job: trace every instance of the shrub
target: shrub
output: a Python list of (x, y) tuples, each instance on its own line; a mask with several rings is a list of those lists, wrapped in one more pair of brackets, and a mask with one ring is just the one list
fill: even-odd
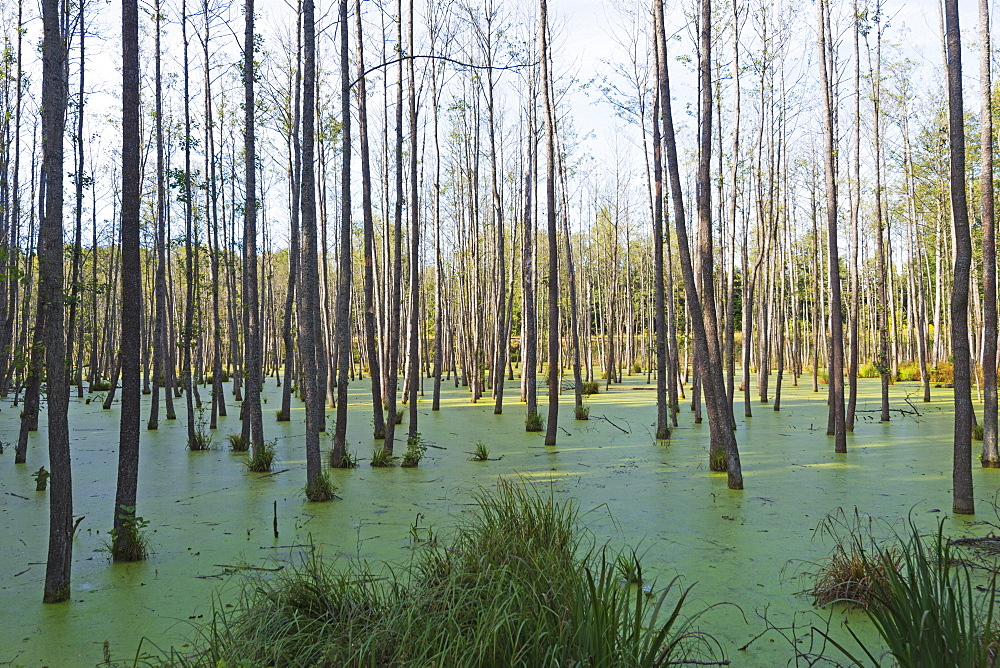
[(111, 388), (111, 382), (108, 380), (95, 380), (89, 384), (89, 390), (91, 393), (96, 392), (108, 392)]
[(983, 441), (984, 431), (984, 427), (982, 423), (978, 423), (973, 425), (972, 432), (972, 436), (973, 440), (979, 441)]
[(929, 369), (929, 381), (933, 383), (943, 383), (948, 384), (954, 382), (954, 365), (950, 362), (942, 362)]
[(575, 420), (589, 420), (589, 414), (590, 408), (587, 406), (575, 406), (574, 409)]
[(881, 376), (879, 370), (876, 365), (871, 362), (865, 362), (859, 366), (857, 376), (859, 378), (880, 378)]
[(914, 361), (908, 361), (899, 364), (897, 372), (897, 380), (900, 381), (912, 382), (921, 380), (921, 373), (919, 363)]
[(595, 381), (584, 381), (581, 385), (581, 394), (587, 396), (599, 393), (599, 383)]

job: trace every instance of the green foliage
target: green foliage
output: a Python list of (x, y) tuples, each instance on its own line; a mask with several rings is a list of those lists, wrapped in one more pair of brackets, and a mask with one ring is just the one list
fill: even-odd
[(581, 394), (588, 396), (599, 393), (599, 383), (595, 381), (584, 381), (581, 385)]
[(249, 449), (249, 441), (241, 433), (228, 434), (227, 439), (233, 452), (247, 452)]
[[(940, 520), (936, 532), (928, 537), (923, 536), (911, 519), (909, 525), (909, 536), (896, 553), (881, 551), (867, 554), (872, 567), (882, 567), (886, 576), (873, 587), (871, 602), (865, 610), (897, 665), (906, 668), (925, 666), (995, 666), (1000, 642), (995, 616), (994, 594), (997, 574), (993, 572), (985, 589), (986, 595), (980, 596), (972, 582), (971, 569), (967, 561), (960, 559), (951, 543), (943, 534), (944, 519)], [(854, 635), (855, 639), (870, 661), (879, 664), (873, 653)], [(856, 663), (863, 663), (838, 645)]]
[[(184, 661), (192, 665), (411, 666), (592, 666), (596, 667), (665, 666), (677, 662), (714, 660), (719, 646), (692, 626), (701, 613), (688, 618), (682, 613), (691, 588), (681, 589), (674, 580), (655, 597), (650, 589), (622, 584), (617, 574), (618, 557), (583, 549), (576, 531), (578, 519), (574, 507), (517, 484), (500, 481), (496, 492), (476, 495), (477, 511), (468, 514), (449, 541), (418, 541), (412, 561), (404, 567), (376, 569), (356, 562), (346, 568), (323, 561), (316, 550), (310, 550), (297, 567), (283, 570), (276, 575), (247, 577), (235, 613), (217, 609), (212, 622), (202, 631), (197, 653)], [(640, 571), (634, 553), (628, 557)]]
[(383, 447), (377, 447), (373, 450), (370, 465), (373, 467), (389, 467), (394, 466), (396, 462), (396, 458)]
[(246, 465), (251, 472), (261, 473), (270, 471), (275, 455), (276, 440), (272, 440), (264, 443), (257, 451), (252, 453), (250, 457), (246, 460)]
[(954, 382), (954, 367), (952, 362), (941, 362), (929, 370), (929, 381), (935, 383), (950, 384)]
[[(48, 479), (50, 478), (50, 473), (42, 465), (38, 470), (31, 474), (32, 479), (36, 481), (36, 491), (46, 491)], [(0, 451), (2, 451), (2, 445), (0, 445)]]
[(213, 438), (211, 431), (207, 427), (207, 423), (204, 417), (204, 409), (199, 409), (193, 435), (189, 440), (188, 447), (191, 451), (202, 451), (211, 449)]
[(886, 567), (898, 568), (900, 557), (898, 546), (892, 544), (882, 545), (873, 535), (876, 525), (874, 519), (862, 515), (856, 508), (852, 516), (839, 509), (822, 520), (817, 530), (817, 535), (829, 537), (834, 540), (834, 547), (829, 557), (816, 564), (816, 570), (809, 574), (813, 580), (813, 585), (809, 592), (815, 605), (826, 606), (835, 603), (845, 603), (865, 608), (875, 603), (878, 588), (885, 583), (887, 576)]
[(136, 515), (136, 506), (120, 506), (118, 515), (121, 520), (121, 529), (113, 528), (109, 533), (112, 542), (106, 546), (114, 561), (128, 562), (143, 561), (148, 557), (148, 540), (143, 531), (150, 524), (145, 519)]
[(527, 413), (525, 420), (525, 432), (542, 432), (544, 425), (543, 421), (538, 411)]
[[(355, 454), (350, 449), (345, 447), (345, 451), (337, 468), (346, 469), (352, 469), (358, 467), (358, 460)], [(333, 454), (331, 450), (331, 466), (334, 466), (333, 461)]]
[(95, 380), (89, 384), (89, 392), (93, 393), (96, 392), (108, 392), (111, 388), (111, 382), (108, 380)]
[(489, 459), (490, 451), (489, 447), (481, 440), (475, 443), (471, 459), (473, 461), (486, 461)]
[(395, 424), (397, 425), (402, 424), (403, 418), (405, 414), (405, 409), (397, 409), (395, 419)]
[(723, 450), (719, 449), (717, 450), (710, 450), (709, 457), (709, 467), (712, 472), (726, 472), (728, 469), (728, 462), (726, 452)]
[(426, 443), (421, 437), (420, 433), (418, 432), (409, 436), (407, 440), (407, 449), (403, 456), (401, 466), (406, 467), (414, 467), (418, 466), (420, 461), (423, 457), (428, 447)]
[(575, 420), (589, 420), (589, 416), (590, 408), (587, 406), (575, 406), (574, 409)]
[(972, 432), (972, 436), (973, 440), (979, 441), (983, 441), (984, 431), (984, 427), (982, 423), (978, 423), (973, 425)]
[(284, 409), (277, 409), (276, 412), (276, 422), (286, 422), (290, 421), (290, 416), (289, 411), (285, 411)]
[(328, 473), (322, 470), (316, 477), (312, 485), (307, 484), (304, 489), (305, 494), (307, 499), (312, 502), (325, 502), (333, 499), (335, 495), (335, 488)]
[(914, 361), (907, 361), (899, 364), (897, 370), (897, 375), (896, 380), (907, 382), (920, 381), (921, 377), (920, 364)]
[(873, 362), (867, 362), (860, 365), (857, 374), (858, 378), (880, 378), (881, 376), (878, 366)]

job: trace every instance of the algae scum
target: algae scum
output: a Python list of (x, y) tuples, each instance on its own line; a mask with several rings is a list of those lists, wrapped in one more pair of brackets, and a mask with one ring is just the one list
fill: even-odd
[[(493, 485), (498, 477), (524, 478), (575, 504), (593, 545), (636, 550), (648, 581), (665, 584), (676, 575), (695, 585), (688, 612), (726, 601), (706, 614), (699, 626), (718, 640), (734, 666), (784, 665), (794, 654), (789, 638), (799, 637), (803, 651), (809, 626), (830, 627), (835, 638), (846, 639), (845, 619), (866, 639), (872, 635), (861, 615), (815, 610), (801, 593), (810, 583), (799, 575), (830, 552), (830, 543), (812, 537), (819, 522), (838, 507), (857, 509), (896, 525), (909, 515), (928, 529), (951, 508), (952, 391), (936, 389), (932, 404), (918, 402), (918, 385), (904, 382), (892, 387), (892, 407), (910, 410), (909, 399), (921, 415), (893, 413), (892, 423), (877, 423), (877, 381), (861, 381), (860, 418), (846, 456), (836, 455), (826, 428), (825, 388), (784, 386), (781, 412), (754, 401), (754, 418), (745, 419), (738, 405), (737, 425), (746, 491), (728, 491), (725, 475), (708, 473), (708, 426), (695, 424), (685, 402), (672, 441), (660, 445), (653, 440), (654, 395), (642, 376), (588, 398), (591, 420), (574, 421), (571, 395), (563, 396), (558, 446), (543, 447), (542, 435), (523, 432), (524, 405), (509, 401), (502, 416), (493, 415), (492, 401), (470, 404), (465, 389), (446, 386), (440, 413), (431, 413), (429, 396), (419, 404), (419, 430), (431, 447), (417, 469), (368, 467), (374, 442), (370, 437), (370, 396), (367, 381), (352, 383), (349, 444), (361, 461), (358, 469), (330, 471), (340, 499), (321, 505), (304, 501), (303, 408), (295, 404), (291, 423), (274, 422), (279, 394), (271, 378), (265, 386), (265, 433), (277, 441), (277, 458), (270, 474), (249, 474), (241, 456), (228, 451), (224, 436), (240, 430), (236, 407), (218, 423), (212, 451), (187, 452), (184, 419), (163, 423), (157, 432), (142, 432), (138, 514), (149, 522), (150, 559), (136, 564), (110, 564), (105, 548), (111, 521), (117, 461), (118, 410), (72, 398), (70, 410), (76, 515), (84, 516), (75, 538), (71, 603), (41, 604), (48, 517), (47, 493), (37, 492), (31, 474), (47, 461), (43, 414), (40, 432), (31, 436), (27, 464), (14, 466), (12, 447), (0, 457), (0, 609), (5, 612), (0, 642), (0, 665), (90, 666), (102, 662), (105, 650), (121, 661), (187, 642), (197, 633), (197, 626), (235, 599), (239, 572), (263, 573), (299, 559), (311, 540), (327, 558), (398, 562), (410, 557), (414, 539), (431, 527), (442, 533), (473, 506), (473, 492)], [(1000, 471), (974, 468), (979, 519), (994, 519), (990, 500), (1000, 488)], [(0, 442), (16, 441), (19, 408), (0, 404)], [(964, 536), (970, 522), (949, 517), (944, 532)], [(489, 446), (490, 462), (471, 461), (476, 440)]]

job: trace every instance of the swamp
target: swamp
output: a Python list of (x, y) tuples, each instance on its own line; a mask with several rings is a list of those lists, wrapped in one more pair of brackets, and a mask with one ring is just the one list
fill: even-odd
[[(111, 495), (106, 481), (115, 473), (115, 436), (104, 427), (119, 409), (103, 411), (99, 402), (73, 402), (75, 511), (84, 516), (75, 536), (72, 604), (46, 607), (37, 602), (44, 571), (47, 508), (45, 493), (35, 492), (30, 473), (46, 459), (35, 435), (28, 465), (11, 466), (12, 451), (3, 454), (0, 528), (5, 537), (0, 607), (9, 611), (0, 660), (17, 666), (100, 664), (106, 641), (112, 657), (127, 666), (136, 656), (164, 656), (171, 645), (181, 650), (218, 608), (233, 604), (242, 574), (270, 572), (299, 560), (311, 542), (329, 560), (403, 563), (416, 548), (414, 537), (430, 529), (445, 534), (462, 514), (474, 511), (473, 493), (494, 487), (498, 478), (525, 482), (574, 505), (593, 546), (636, 551), (648, 584), (663, 588), (676, 574), (693, 587), (688, 613), (723, 602), (704, 615), (698, 626), (718, 641), (733, 666), (783, 665), (796, 655), (789, 638), (803, 639), (814, 625), (847, 644), (846, 622), (877, 647), (870, 625), (860, 612), (812, 607), (809, 573), (831, 550), (831, 543), (813, 534), (825, 516), (842, 507), (900, 526), (908, 516), (928, 532), (946, 515), (945, 532), (952, 536), (984, 535), (984, 528), (949, 514), (952, 411), (948, 390), (935, 388), (932, 403), (915, 402), (919, 385), (899, 382), (892, 387), (893, 405), (920, 410), (883, 424), (868, 416), (857, 424), (846, 455), (836, 454), (825, 431), (826, 403), (807, 386), (785, 388), (781, 412), (759, 403), (752, 418), (737, 419), (748, 493), (727, 490), (725, 474), (709, 474), (707, 425), (682, 424), (665, 443), (652, 438), (652, 394), (642, 375), (589, 397), (590, 420), (563, 422), (567, 431), (556, 448), (543, 446), (542, 435), (524, 432), (521, 414), (493, 416), (492, 406), (469, 404), (465, 389), (446, 385), (441, 413), (431, 413), (424, 398), (418, 404), (429, 449), (417, 468), (368, 466), (374, 442), (360, 418), (349, 431), (350, 448), (360, 458), (358, 469), (330, 470), (339, 497), (335, 503), (310, 503), (303, 494), (302, 408), (297, 407), (290, 423), (267, 424), (278, 445), (272, 474), (251, 473), (222, 437), (239, 426), (235, 417), (222, 418), (211, 449), (192, 453), (185, 448), (183, 423), (142, 434), (139, 486), (144, 502), (141, 514), (149, 524), (150, 558), (138, 563), (111, 563), (106, 549)], [(993, 469), (976, 469), (976, 494), (985, 508), (1000, 488)], [(878, 381), (861, 381), (862, 411), (878, 410)], [(352, 384), (352, 407), (365, 408), (364, 383)], [(489, 461), (471, 460), (476, 440), (488, 445)], [(270, 378), (263, 395), (271, 407), (280, 395)], [(17, 423), (3, 419), (0, 440), (9, 441)], [(848, 665), (844, 657), (831, 648), (825, 655)]]

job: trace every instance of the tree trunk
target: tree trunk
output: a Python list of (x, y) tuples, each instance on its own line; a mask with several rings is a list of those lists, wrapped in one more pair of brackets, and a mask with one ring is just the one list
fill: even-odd
[(1000, 468), (1000, 453), (998, 447), (997, 347), (997, 296), (995, 228), (992, 143), (992, 101), (991, 94), (989, 0), (979, 0), (981, 58), (980, 65), (981, 110), (981, 187), (983, 250), (983, 280), (984, 324), (982, 362), (983, 374), (984, 405), (982, 466), (992, 468)]

